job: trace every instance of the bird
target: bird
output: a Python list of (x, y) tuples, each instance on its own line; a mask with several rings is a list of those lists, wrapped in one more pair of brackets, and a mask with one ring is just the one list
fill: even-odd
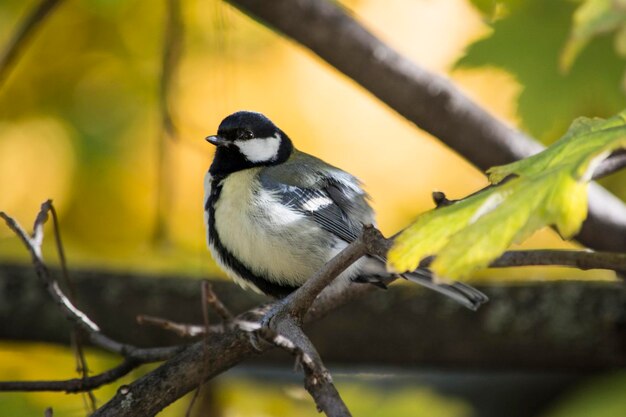
[[(219, 266), (236, 282), (241, 286), (282, 300), (303, 285), (317, 271), (344, 248), (359, 237), (364, 225), (375, 225), (375, 215), (360, 181), (353, 175), (316, 157), (297, 150), (288, 135), (263, 114), (251, 111), (237, 111), (222, 120), (215, 135), (208, 136), (205, 140), (216, 147), (213, 160), (204, 178), (204, 220), (209, 250)], [(422, 268), (400, 276), (442, 294), (474, 311), (489, 299), (481, 292), (461, 282), (435, 282), (431, 272)], [(333, 286), (340, 289), (352, 282), (372, 283), (382, 287), (395, 275), (387, 271), (384, 257), (365, 256), (354, 263), (335, 279)]]

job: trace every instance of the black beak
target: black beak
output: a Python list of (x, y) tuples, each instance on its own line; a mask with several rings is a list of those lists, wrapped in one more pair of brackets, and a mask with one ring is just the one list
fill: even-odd
[(218, 135), (214, 135), (206, 137), (206, 141), (216, 146), (224, 145), (226, 144), (226, 140)]

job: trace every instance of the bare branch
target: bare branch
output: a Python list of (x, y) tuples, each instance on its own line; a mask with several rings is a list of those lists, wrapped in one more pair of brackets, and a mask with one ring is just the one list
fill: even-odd
[(212, 307), (215, 312), (225, 321), (230, 321), (234, 319), (234, 316), (222, 302), (217, 296), (213, 290), (212, 286), (208, 280), (203, 280), (203, 286), (205, 293), (205, 300), (208, 305)]
[[(141, 325), (152, 325), (175, 333), (181, 337), (196, 337), (205, 334), (206, 330), (206, 326), (175, 322), (167, 319), (145, 315), (139, 315), (137, 318), (137, 323)], [(220, 330), (224, 328), (219, 325)]]
[(616, 253), (584, 251), (576, 250), (525, 250), (507, 251), (489, 266), (498, 268), (505, 267), (534, 266), (561, 266), (574, 267), (582, 270), (597, 269), (605, 269), (617, 271), (626, 271), (626, 254)]
[[(582, 270), (597, 269), (604, 269), (616, 271), (626, 271), (626, 254), (605, 252), (597, 252), (581, 250), (547, 249), (540, 249), (538, 250), (517, 250), (504, 252), (499, 258), (492, 262), (489, 266), (493, 268), (519, 267), (526, 266), (553, 266), (574, 267)], [(420, 267), (428, 267), (436, 257), (430, 256), (420, 261)]]
[(40, 26), (45, 22), (46, 18), (50, 16), (51, 12), (61, 3), (61, 0), (41, 0), (33, 9), (28, 16), (24, 19), (16, 30), (11, 39), (0, 56), (0, 89), (8, 76), (8, 75), (26, 45)]
[(100, 374), (89, 377), (52, 381), (0, 381), (0, 391), (62, 391), (70, 393), (88, 392), (101, 386), (115, 381), (126, 375), (141, 364), (140, 362), (132, 359), (126, 359), (118, 366)]

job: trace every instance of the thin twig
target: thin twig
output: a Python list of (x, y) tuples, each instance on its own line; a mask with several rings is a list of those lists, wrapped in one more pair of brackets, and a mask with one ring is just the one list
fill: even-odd
[(122, 363), (114, 368), (93, 376), (84, 378), (77, 378), (66, 380), (42, 381), (0, 381), (0, 391), (62, 391), (70, 393), (88, 392), (101, 386), (115, 381), (126, 375), (134, 369), (141, 365), (141, 362), (131, 359), (125, 359)]
[(206, 298), (205, 299), (206, 303), (222, 318), (222, 320), (227, 322), (234, 319), (234, 315), (230, 311), (221, 301), (217, 296), (213, 290), (211, 283), (207, 280), (203, 280), (203, 290)]
[[(138, 324), (143, 325), (150, 325), (158, 327), (168, 331), (172, 331), (181, 337), (196, 337), (205, 334), (206, 330), (205, 326), (185, 323), (181, 323), (162, 318), (146, 315), (138, 315), (136, 319)], [(210, 331), (215, 331), (224, 327), (221, 326), (213, 326)]]
[[(76, 363), (76, 372), (84, 379), (89, 377), (89, 369), (80, 338), (80, 329), (74, 327), (71, 332), (70, 336), (72, 351), (74, 355)], [(95, 411), (97, 407), (96, 403), (97, 401), (95, 396), (91, 390), (89, 390), (83, 393), (83, 400), (84, 406), (87, 411), (87, 415), (91, 415)]]
[(0, 89), (8, 77), (9, 73), (27, 44), (34, 34), (37, 29), (45, 22), (46, 18), (50, 16), (51, 12), (61, 3), (61, 0), (41, 0), (31, 11), (29, 15), (24, 19), (16, 30), (11, 39), (0, 56)]

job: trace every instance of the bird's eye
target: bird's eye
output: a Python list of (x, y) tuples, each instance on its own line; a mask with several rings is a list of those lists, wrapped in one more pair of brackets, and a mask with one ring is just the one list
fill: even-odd
[(253, 132), (247, 129), (243, 129), (238, 131), (238, 139), (251, 139), (254, 137)]

